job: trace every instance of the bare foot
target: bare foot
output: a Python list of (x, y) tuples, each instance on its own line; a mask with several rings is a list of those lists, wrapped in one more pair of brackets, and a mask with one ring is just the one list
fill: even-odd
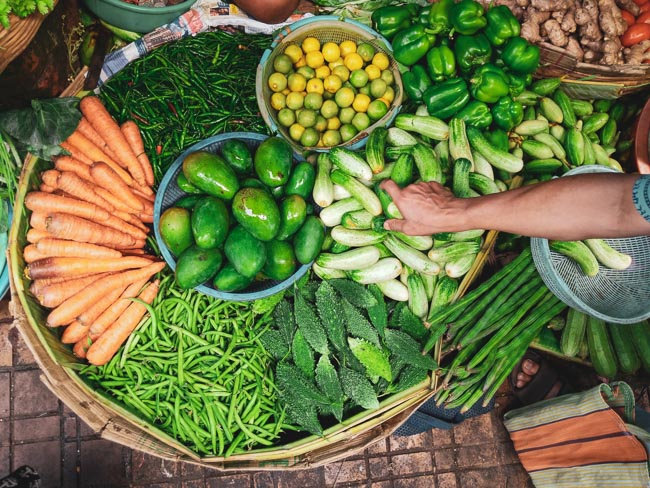
[[(539, 370), (539, 364), (530, 359), (526, 359), (521, 364), (521, 368), (516, 377), (515, 387), (518, 389), (524, 388), (529, 383)], [(558, 395), (562, 387), (562, 381), (556, 381), (544, 398), (545, 399), (552, 398)]]

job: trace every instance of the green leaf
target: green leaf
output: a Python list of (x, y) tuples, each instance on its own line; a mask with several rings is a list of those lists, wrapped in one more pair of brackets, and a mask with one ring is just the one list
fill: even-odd
[(296, 424), (312, 434), (322, 436), (322, 428), (318, 419), (316, 406), (310, 404), (306, 404), (289, 390), (283, 390), (278, 392), (279, 403), (285, 407), (289, 421)]
[(374, 284), (368, 285), (368, 291), (374, 296), (377, 301), (376, 305), (372, 306), (367, 309), (370, 320), (377, 330), (381, 338), (383, 338), (385, 329), (387, 325), (388, 316), (386, 304), (384, 300), (384, 296), (380, 288)]
[(297, 330), (294, 336), (292, 346), (292, 354), (295, 365), (302, 371), (305, 376), (311, 380), (314, 380), (315, 370), (316, 365), (313, 351), (312, 349), (304, 338), (301, 330)]
[(373, 344), (363, 339), (357, 339), (352, 337), (347, 339), (351, 350), (355, 357), (363, 364), (369, 377), (380, 377), (390, 382), (392, 379), (392, 374), (388, 356), (386, 352)]
[(344, 298), (354, 305), (362, 309), (366, 309), (377, 304), (376, 298), (369, 292), (365, 286), (354, 281), (342, 278), (329, 280), (329, 282), (341, 295)]
[(326, 333), (318, 316), (312, 307), (300, 293), (294, 295), (294, 313), (296, 321), (306, 340), (315, 351), (321, 354), (328, 354), (329, 351)]
[(340, 367), (339, 374), (344, 393), (355, 403), (364, 408), (369, 409), (374, 409), (379, 407), (377, 396), (372, 385), (368, 379), (362, 374), (344, 367)]
[(342, 307), (344, 314), (344, 319), (347, 325), (347, 329), (349, 334), (355, 337), (364, 339), (379, 347), (381, 346), (377, 330), (372, 325), (364, 316), (360, 310), (346, 300), (342, 300)]
[(390, 393), (395, 393), (400, 392), (417, 385), (426, 379), (428, 374), (428, 370), (423, 368), (416, 367), (408, 364), (397, 377), (395, 382), (388, 386), (386, 391)]
[(429, 355), (423, 355), (421, 352), (421, 346), (417, 341), (407, 334), (399, 330), (387, 329), (385, 332), (385, 341), (388, 349), (404, 363), (429, 370), (433, 370), (438, 366), (435, 360)]
[(267, 312), (274, 309), (284, 298), (284, 292), (280, 292), (275, 294), (268, 297), (262, 298), (254, 301), (252, 306), (252, 310), (254, 314), (262, 315)]
[(330, 411), (339, 422), (342, 420), (343, 410), (343, 404), (345, 399), (337, 373), (328, 356), (322, 355), (317, 363), (315, 375), (316, 377), (316, 382), (319, 387), (325, 394), (332, 403)]
[(343, 351), (347, 349), (345, 326), (340, 314), (341, 306), (342, 301), (335, 290), (327, 281), (323, 281), (316, 293), (315, 299), (317, 310), (330, 341), (338, 351)]
[(291, 304), (286, 300), (282, 300), (275, 308), (273, 312), (273, 320), (287, 346), (291, 344), (295, 330), (295, 321)]
[(419, 342), (424, 340), (424, 338), (428, 337), (428, 331), (424, 325), (421, 318), (414, 314), (408, 306), (401, 309), (397, 319), (400, 329), (408, 334)]
[(260, 340), (265, 350), (271, 354), (275, 359), (279, 360), (285, 357), (289, 352), (288, 344), (280, 332), (274, 329), (268, 329), (260, 336)]
[(311, 381), (293, 364), (284, 361), (279, 363), (276, 368), (276, 382), (280, 390), (289, 391), (305, 404), (309, 404), (318, 407), (326, 407), (329, 403), (327, 397), (317, 388), (315, 384)]
[(67, 153), (58, 145), (69, 137), (78, 125), (81, 118), (81, 113), (78, 108), (79, 99), (75, 97), (62, 97), (43, 100), (32, 100), (30, 108), (11, 110), (0, 113), (0, 127), (14, 139), (16, 143), (35, 155), (43, 159), (51, 160), (53, 156)]

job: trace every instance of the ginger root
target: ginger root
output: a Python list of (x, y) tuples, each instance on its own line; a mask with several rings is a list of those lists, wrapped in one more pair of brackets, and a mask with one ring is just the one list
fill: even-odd
[(623, 19), (620, 8), (616, 5), (615, 0), (598, 0), (599, 18), (599, 23), (603, 32), (608, 39), (617, 38), (627, 30), (627, 24)]
[(624, 48), (623, 55), (627, 64), (642, 64), (645, 60), (650, 60), (650, 40), (646, 40), (625, 49)]
[(566, 46), (565, 45), (565, 50), (579, 61), (583, 61), (584, 56), (584, 52), (578, 40), (574, 37), (570, 37)]
[(552, 44), (559, 47), (563, 47), (567, 45), (568, 41), (568, 36), (562, 29), (561, 24), (557, 20), (553, 19), (548, 19), (543, 25), (546, 35)]

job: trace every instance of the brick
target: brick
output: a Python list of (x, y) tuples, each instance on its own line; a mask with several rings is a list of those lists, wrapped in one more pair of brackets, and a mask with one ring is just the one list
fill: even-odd
[(35, 469), (39, 474), (41, 478), (42, 488), (59, 488), (61, 485), (61, 450), (59, 441), (49, 441), (47, 442), (42, 442), (19, 445), (14, 447), (13, 470), (23, 465), (28, 465)]
[(246, 474), (241, 474), (237, 475), (225, 476), (207, 480), (206, 485), (209, 488), (249, 488), (251, 485), (250, 479), (250, 475)]
[(434, 475), (428, 475), (426, 476), (421, 476), (413, 478), (403, 478), (394, 480), (394, 488), (435, 488), (435, 479)]
[(77, 434), (77, 417), (66, 417), (64, 420), (64, 435), (66, 440), (72, 440), (76, 438)]
[[(124, 457), (124, 453), (125, 447), (110, 441), (102, 439), (81, 441), (80, 451), (81, 459), (80, 472), (81, 486), (93, 486), (105, 484), (107, 480), (111, 480), (111, 482), (118, 486), (122, 486), (128, 484), (128, 480), (126, 476)], [(150, 478), (152, 482), (154, 478)]]
[(481, 467), (496, 466), (498, 463), (498, 458), (496, 449), (493, 444), (483, 444), (485, 445), (465, 446), (459, 447), (457, 453), (457, 465), (462, 468), (469, 467)]
[(493, 427), (492, 416), (489, 414), (486, 414), (468, 419), (453, 428), (453, 434), (455, 442), (460, 445), (477, 444), (481, 444), (487, 442), (491, 442), (493, 439)]
[(454, 445), (453, 430), (451, 429), (433, 429), (431, 432), (431, 443), (430, 447), (439, 448), (448, 447)]
[(390, 451), (394, 453), (397, 451), (401, 451), (426, 448), (431, 445), (431, 432), (427, 431), (419, 434), (406, 436), (391, 436), (389, 439)]
[[(479, 470), (463, 471), (458, 474), (461, 487), (484, 488), (493, 488), (496, 486), (506, 486), (506, 480), (501, 469), (496, 469), (483, 469)], [(513, 486), (520, 486), (518, 485), (510, 485)]]
[(59, 437), (61, 433), (60, 420), (60, 416), (50, 416), (46, 417), (40, 417), (13, 421), (14, 442), (29, 442), (47, 440)]
[[(374, 482), (369, 485), (369, 488), (393, 488), (390, 481), (382, 481), (378, 482)], [(432, 485), (430, 488), (434, 488)]]
[(0, 373), (0, 418), (9, 417), (10, 411), (10, 373)]
[(276, 484), (276, 488), (315, 487), (324, 485), (326, 473), (323, 467), (306, 470), (280, 471), (273, 474)]
[[(438, 474), (436, 478), (437, 483), (435, 488), (457, 488), (456, 474), (452, 472), (453, 473), (446, 473)], [(516, 484), (511, 486), (517, 486)]]
[(393, 466), (393, 473), (396, 475), (405, 475), (428, 472), (433, 469), (432, 457), (430, 452), (418, 452), (414, 453), (396, 456), (392, 457), (391, 463)]
[(199, 478), (204, 476), (204, 471), (203, 467), (195, 464), (185, 462), (181, 464), (181, 475), (183, 479), (194, 479)]
[(388, 459), (384, 457), (369, 458), (369, 471), (370, 477), (375, 478), (383, 478), (388, 477), (391, 473), (389, 465)]
[(179, 465), (180, 463), (163, 459), (155, 456), (144, 453), (140, 451), (134, 451), (132, 455), (133, 482), (152, 481), (168, 482), (173, 479), (179, 476), (180, 472)]
[(40, 373), (39, 369), (29, 371), (19, 371), (14, 373), (14, 386), (13, 390), (14, 402), (14, 412), (21, 415), (28, 416), (58, 411), (58, 400), (45, 386), (39, 379)]
[(0, 446), (10, 446), (10, 424), (9, 420), (0, 419)]
[(12, 344), (14, 355), (14, 365), (30, 365), (35, 364), (35, 360), (26, 343), (16, 328), (12, 328), (9, 333), (9, 339)]
[(437, 472), (444, 471), (453, 471), (456, 467), (456, 448), (448, 448), (444, 449), (439, 449), (434, 451), (434, 456), (436, 468)]
[(83, 439), (90, 438), (98, 438), (98, 433), (95, 432), (91, 427), (86, 424), (83, 420), (79, 419), (79, 434)]
[(195, 480), (185, 480), (181, 483), (181, 487), (184, 488), (205, 488), (206, 486), (206, 481), (202, 479), (197, 479)]
[(13, 364), (13, 348), (9, 338), (10, 328), (11, 330), (11, 324), (5, 323), (0, 323), (0, 367), (11, 367)]
[(387, 439), (383, 439), (379, 441), (372, 444), (366, 449), (366, 453), (370, 455), (377, 454), (382, 454), (387, 452), (388, 450), (387, 443), (388, 445), (388, 441)]
[(10, 447), (0, 447), (0, 473), (3, 477), (10, 472)]
[[(180, 484), (180, 482), (174, 482), (170, 483), (149, 483), (141, 485), (127, 485), (131, 488), (179, 488)], [(116, 488), (111, 485), (109, 486), (104, 487), (106, 488)]]
[(74, 487), (78, 486), (79, 473), (80, 469), (80, 465), (78, 457), (77, 442), (69, 442), (64, 444), (63, 461), (63, 486), (68, 487)]
[(267, 471), (261, 471), (253, 473), (253, 488), (274, 488), (275, 486), (272, 473)]
[(358, 461), (343, 461), (329, 464), (325, 466), (325, 481), (327, 485), (339, 484), (342, 483), (366, 480), (367, 476), (365, 461), (360, 460)]
[(497, 443), (495, 446), (497, 453), (497, 458), (500, 464), (502, 465), (519, 464), (519, 459), (515, 450), (512, 443), (508, 441), (509, 442), (505, 442)]

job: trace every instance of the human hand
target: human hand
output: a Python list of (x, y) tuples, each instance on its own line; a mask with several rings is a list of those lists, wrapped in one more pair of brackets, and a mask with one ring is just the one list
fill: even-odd
[(384, 228), (390, 230), (399, 231), (409, 235), (430, 235), (440, 232), (460, 230), (462, 211), (462, 200), (455, 197), (449, 189), (436, 182), (421, 182), (410, 185), (402, 189), (393, 180), (384, 180), (380, 185), (391, 197), (402, 215), (403, 219), (390, 219), (385, 221)]

